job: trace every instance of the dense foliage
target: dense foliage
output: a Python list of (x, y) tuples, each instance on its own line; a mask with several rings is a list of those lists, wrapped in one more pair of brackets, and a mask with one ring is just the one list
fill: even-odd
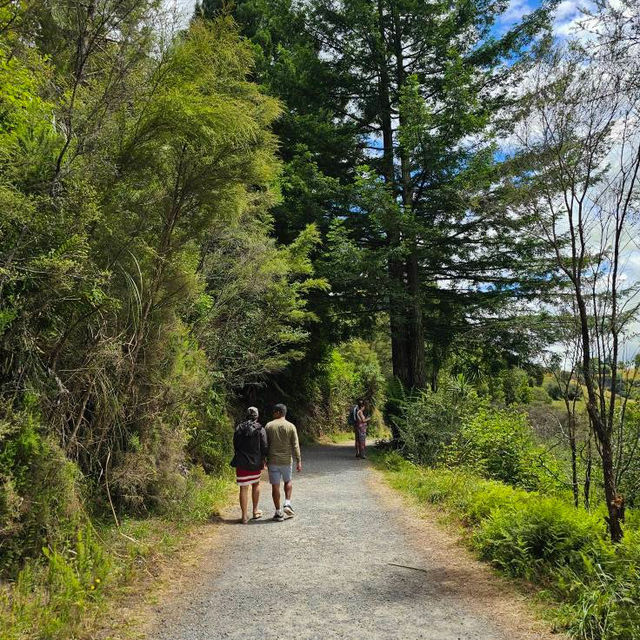
[[(419, 493), (430, 488), (478, 530), (474, 538), (482, 554), (511, 574), (550, 583), (568, 605), (566, 624), (580, 638), (631, 638), (639, 623), (627, 602), (637, 597), (634, 510), (640, 500), (640, 434), (635, 350), (640, 289), (636, 273), (640, 167), (638, 6), (630, 0), (595, 0), (568, 44), (552, 37), (554, 1), (510, 22), (507, 3), (484, 0), (201, 0), (189, 22), (177, 20), (160, 0), (10, 0), (0, 3), (0, 576), (17, 582), (13, 598), (0, 589), (0, 604), (15, 617), (11, 634), (39, 607), (30, 591), (46, 582), (41, 623), (48, 637), (61, 637), (99, 590), (95, 578), (126, 570), (92, 532), (136, 518), (203, 521), (224, 492), (232, 419), (245, 401), (262, 409), (283, 400), (304, 436), (315, 437), (345, 429), (348, 407), (362, 397), (373, 415), (372, 428), (411, 462), (439, 469), (418, 471)], [(605, 542), (604, 526), (619, 549)]]
[(84, 517), (85, 509), (118, 518), (124, 513), (168, 512), (185, 499), (194, 463), (218, 473), (228, 462), (228, 411), (224, 400), (239, 386), (256, 384), (298, 356), (306, 335), (305, 295), (324, 283), (313, 279), (308, 255), (318, 238), (311, 226), (284, 248), (269, 237), (273, 222), (268, 209), (278, 201), (276, 139), (270, 128), (281, 107), (248, 79), (253, 64), (251, 51), (228, 19), (193, 23), (187, 31), (170, 36), (155, 26), (160, 11), (151, 3), (113, 0), (76, 11), (67, 2), (2, 6), (16, 15), (3, 27), (0, 52), (3, 91), (0, 112), (0, 319), (0, 556), (5, 573), (44, 546), (62, 544)]

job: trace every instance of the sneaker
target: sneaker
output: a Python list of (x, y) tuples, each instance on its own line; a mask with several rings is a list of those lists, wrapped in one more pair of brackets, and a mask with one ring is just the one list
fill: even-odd
[(292, 517), (296, 514), (295, 513), (291, 505), (290, 504), (284, 506), (284, 512), (287, 516)]
[(361, 459), (367, 459), (366, 455), (362, 454), (360, 456)]
[(276, 521), (280, 522), (284, 520), (284, 514), (280, 511), (276, 511), (273, 517), (273, 520)]

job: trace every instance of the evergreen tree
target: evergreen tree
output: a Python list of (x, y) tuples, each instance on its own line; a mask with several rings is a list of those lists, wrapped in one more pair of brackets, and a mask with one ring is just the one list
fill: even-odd
[[(465, 308), (476, 314), (496, 308), (515, 279), (516, 258), (536, 267), (532, 246), (518, 240), (518, 223), (504, 214), (507, 193), (499, 188), (501, 167), (496, 162), (494, 140), (501, 115), (509, 103), (508, 93), (529, 61), (533, 41), (547, 24), (547, 8), (536, 12), (498, 39), (490, 34), (503, 7), (491, 2), (425, 3), (408, 0), (351, 1), (335, 2), (319, 0), (312, 3), (311, 26), (323, 59), (330, 60), (336, 70), (344, 70), (351, 97), (350, 110), (359, 123), (360, 134), (372, 148), (368, 165), (362, 169), (354, 203), (345, 216), (344, 229), (368, 250), (366, 259), (375, 271), (358, 261), (359, 273), (372, 280), (374, 286), (366, 288), (369, 300), (372, 292), (383, 293), (389, 314), (394, 374), (408, 387), (424, 387), (427, 382), (425, 336), (432, 339), (432, 386), (436, 384), (438, 368), (454, 328), (450, 323)], [(447, 335), (431, 329), (439, 322), (451, 327)], [(517, 295), (523, 296), (527, 287), (520, 282)], [(379, 266), (386, 265), (386, 279), (379, 272)]]
[[(428, 358), (433, 386), (454, 334), (475, 318), (494, 312), (506, 297), (525, 297), (545, 267), (538, 263), (534, 245), (519, 241), (518, 222), (504, 215), (509, 192), (498, 187), (503, 169), (496, 159), (495, 135), (508, 125), (502, 120), (511, 91), (532, 57), (535, 41), (547, 25), (548, 9), (542, 8), (500, 37), (491, 36), (503, 5), (485, 1), (424, 3), (413, 0), (318, 0), (298, 5), (284, 0), (245, 0), (233, 5), (233, 14), (258, 51), (258, 79), (285, 103), (285, 113), (277, 126), (284, 166), (283, 202), (276, 211), (277, 230), (282, 239), (303, 222), (316, 221), (326, 236), (323, 274), (330, 280), (334, 296), (318, 305), (345, 329), (371, 326), (377, 313), (385, 310), (390, 320), (394, 374), (408, 387), (424, 387), (428, 381)], [(514, 286), (517, 263), (528, 261), (531, 281)], [(224, 9), (218, 1), (203, 5), (209, 16)], [(425, 339), (432, 345), (425, 354)]]

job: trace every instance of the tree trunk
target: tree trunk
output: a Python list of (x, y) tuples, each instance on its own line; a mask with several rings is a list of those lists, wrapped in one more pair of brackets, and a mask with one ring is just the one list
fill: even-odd
[[(427, 380), (425, 365), (424, 335), (423, 326), (423, 315), (417, 245), (414, 233), (407, 243), (410, 248), (410, 254), (406, 262), (407, 285), (407, 296), (404, 308), (407, 321), (406, 343), (409, 387), (422, 389), (426, 386)], [(400, 168), (400, 187), (403, 217), (412, 214), (413, 196), (410, 159), (406, 149), (399, 147), (398, 151)], [(402, 26), (396, 5), (392, 2), (393, 32), (393, 45), (396, 62), (395, 73), (395, 85), (398, 90), (405, 84), (406, 78), (404, 63), (402, 36)], [(401, 127), (405, 124), (401, 113), (399, 123)]]
[(613, 465), (613, 452), (610, 438), (606, 438), (601, 444), (601, 453), (603, 465), (604, 487), (607, 504), (608, 516), (607, 520), (612, 542), (617, 543), (621, 541), (623, 536), (623, 532), (621, 523), (624, 519), (624, 502), (622, 497), (617, 494), (615, 476)]
[(590, 510), (590, 496), (591, 486), (592, 464), (592, 458), (591, 437), (590, 435), (587, 444), (587, 456), (585, 473), (584, 488), (583, 494), (584, 496), (584, 503), (585, 509)]
[(569, 438), (571, 453), (572, 483), (572, 488), (575, 508), (579, 506), (579, 487), (577, 473), (577, 451), (576, 444), (575, 421), (575, 417), (571, 416), (569, 418)]
[[(576, 431), (575, 404), (572, 408), (569, 398), (569, 393), (571, 381), (571, 375), (564, 388), (564, 400), (567, 417), (567, 422), (569, 441), (571, 456), (572, 482), (572, 489), (575, 507), (579, 507), (579, 484), (577, 474), (577, 452)], [(560, 385), (560, 380), (556, 376), (556, 380)]]
[(624, 516), (624, 507), (622, 499), (617, 493), (613, 451), (611, 437), (611, 426), (607, 421), (606, 413), (601, 414), (598, 409), (598, 400), (593, 379), (592, 363), (590, 355), (591, 349), (589, 319), (579, 280), (575, 280), (574, 284), (579, 315), (582, 341), (584, 378), (587, 389), (587, 410), (593, 432), (598, 440), (599, 444), (608, 514), (607, 522), (612, 542), (617, 543), (621, 541), (623, 534), (621, 523)]
[[(405, 311), (406, 298), (405, 293), (405, 273), (403, 261), (398, 257), (390, 255), (388, 262), (389, 288), (389, 308), (393, 373), (405, 387), (412, 387), (408, 353), (408, 330)], [(380, 121), (383, 139), (383, 173), (386, 184), (395, 199), (397, 192), (394, 164), (393, 131), (390, 89), (390, 79), (385, 44), (384, 6), (382, 0), (378, 0), (379, 41), (378, 48)], [(402, 239), (399, 220), (390, 222), (387, 232), (387, 244), (391, 252), (400, 247)]]
[(410, 300), (410, 307), (408, 342), (409, 373), (411, 381), (411, 387), (421, 389), (425, 388), (427, 381), (425, 362), (425, 357), (422, 302), (420, 292), (420, 285), (417, 258), (414, 251), (408, 261), (408, 285)]

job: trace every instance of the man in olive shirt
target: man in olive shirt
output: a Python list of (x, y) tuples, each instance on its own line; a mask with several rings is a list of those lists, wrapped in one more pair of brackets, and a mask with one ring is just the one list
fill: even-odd
[[(293, 516), (294, 511), (291, 505), (292, 485), (292, 457), (296, 458), (296, 469), (299, 473), (302, 469), (300, 449), (296, 427), (285, 419), (287, 409), (284, 404), (276, 404), (273, 411), (274, 419), (265, 426), (268, 444), (268, 466), (269, 480), (272, 487), (272, 496), (276, 511), (273, 519), (277, 521), (284, 521), (284, 515)], [(285, 495), (284, 509), (281, 508), (280, 480), (284, 481)]]

